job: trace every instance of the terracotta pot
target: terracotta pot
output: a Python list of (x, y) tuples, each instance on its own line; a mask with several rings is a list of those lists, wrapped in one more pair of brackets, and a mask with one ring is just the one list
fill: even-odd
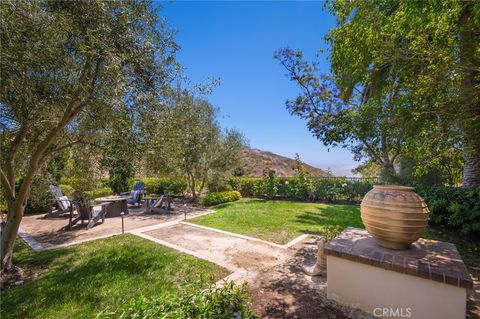
[(428, 225), (428, 215), (429, 211), (424, 201), (419, 195), (415, 193), (413, 187), (389, 186), (375, 185), (373, 189), (368, 192), (363, 199), (361, 205), (361, 218), (367, 230), (381, 246), (393, 249), (407, 249), (410, 244), (418, 240)]

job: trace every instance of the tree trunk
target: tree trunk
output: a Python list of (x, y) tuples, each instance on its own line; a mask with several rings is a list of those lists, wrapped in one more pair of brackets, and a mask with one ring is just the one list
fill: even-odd
[(15, 202), (8, 204), (8, 212), (7, 221), (1, 232), (1, 242), (0, 240), (1, 248), (1, 269), (0, 273), (4, 273), (10, 271), (13, 265), (12, 262), (12, 256), (14, 244), (25, 209), (25, 205)]
[(480, 30), (476, 24), (472, 14), (473, 6), (473, 1), (464, 1), (463, 6), (462, 14), (460, 18), (460, 50), (459, 54), (460, 58), (460, 70), (462, 73), (461, 91), (462, 102), (464, 110), (463, 123), (462, 122), (464, 148), (463, 152), (464, 158), (463, 187), (476, 187), (480, 186), (480, 96), (479, 92), (480, 82), (480, 58), (476, 52), (478, 44), (480, 41)]
[(192, 192), (192, 197), (194, 200), (198, 198), (197, 197), (195, 186), (195, 176), (194, 178), (193, 174), (189, 173), (188, 175), (190, 184), (191, 194)]
[(398, 181), (398, 178), (392, 162), (391, 164), (388, 160), (387, 162), (382, 163), (382, 168), (381, 177), (385, 183), (389, 184), (390, 183), (394, 183)]
[(463, 180), (462, 187), (480, 187), (480, 147), (474, 148), (469, 148), (465, 147), (463, 152), (464, 154), (464, 159)]
[(206, 183), (206, 177), (203, 177), (202, 180), (200, 187), (199, 192), (198, 192), (200, 196), (201, 196), (201, 195)]

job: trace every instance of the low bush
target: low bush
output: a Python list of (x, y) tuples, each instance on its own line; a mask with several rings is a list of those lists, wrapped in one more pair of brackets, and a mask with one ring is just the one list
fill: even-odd
[[(113, 190), (109, 187), (99, 187), (101, 188), (96, 188), (92, 190), (84, 192), (92, 199), (100, 197), (108, 196), (113, 194)], [(69, 197), (73, 196), (72, 195), (75, 190), (72, 186), (64, 184), (60, 184), (59, 187), (63, 194)]]
[(101, 188), (97, 188), (90, 191), (86, 191), (85, 193), (91, 198), (93, 199), (95, 198), (109, 196), (113, 194), (113, 190), (111, 188), (107, 187), (103, 187)]
[(224, 192), (213, 192), (209, 194), (205, 197), (203, 199), (203, 204), (207, 206), (212, 206), (217, 205), (223, 203), (235, 201), (239, 200), (241, 196), (240, 192), (236, 191), (226, 191)]
[(457, 228), (465, 235), (480, 235), (480, 188), (462, 188), (439, 186), (416, 186), (416, 192), (423, 197), (430, 211), (430, 223), (445, 225)]
[(98, 314), (97, 318), (105, 319), (110, 318), (119, 318), (131, 319), (135, 318), (152, 319), (157, 318), (180, 319), (229, 319), (236, 318), (249, 319), (258, 318), (256, 314), (248, 308), (248, 302), (250, 297), (246, 284), (237, 285), (232, 281), (224, 283), (223, 287), (219, 288), (212, 287), (205, 289), (201, 289), (195, 286), (187, 286), (187, 288), (183, 288), (179, 295), (170, 295), (157, 299), (151, 299), (140, 296), (133, 300), (124, 307), (126, 309), (115, 312)]
[(70, 197), (73, 193), (75, 189), (70, 185), (66, 184), (60, 184), (59, 187), (63, 194)]
[(238, 177), (234, 177), (229, 180), (229, 184), (231, 185), (232, 189), (240, 192), (243, 197), (255, 197), (255, 185), (259, 185), (262, 181), (264, 179), (260, 178), (248, 178)]
[(31, 185), (30, 196), (27, 202), (24, 213), (27, 214), (41, 214), (49, 212), (50, 208), (54, 202), (54, 198), (50, 191), (48, 187), (50, 181), (46, 178), (36, 178)]

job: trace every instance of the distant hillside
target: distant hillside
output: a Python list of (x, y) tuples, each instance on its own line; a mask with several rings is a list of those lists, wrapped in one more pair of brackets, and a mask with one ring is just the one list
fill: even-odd
[[(250, 148), (246, 148), (243, 152), (242, 166), (245, 172), (245, 176), (254, 177), (262, 177), (264, 170), (268, 168), (275, 170), (277, 177), (290, 177), (295, 176), (295, 160), (269, 152)], [(312, 177), (326, 177), (331, 175), (321, 169), (305, 164), (304, 164), (309, 176)]]

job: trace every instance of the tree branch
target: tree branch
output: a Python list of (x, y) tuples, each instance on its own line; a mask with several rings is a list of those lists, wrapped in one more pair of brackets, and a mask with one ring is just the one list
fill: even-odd
[(27, 132), (27, 125), (22, 124), (13, 141), (11, 145), (8, 153), (6, 166), (7, 170), (6, 179), (7, 177), (10, 187), (14, 188), (15, 182), (15, 159), (16, 155), (26, 136)]

